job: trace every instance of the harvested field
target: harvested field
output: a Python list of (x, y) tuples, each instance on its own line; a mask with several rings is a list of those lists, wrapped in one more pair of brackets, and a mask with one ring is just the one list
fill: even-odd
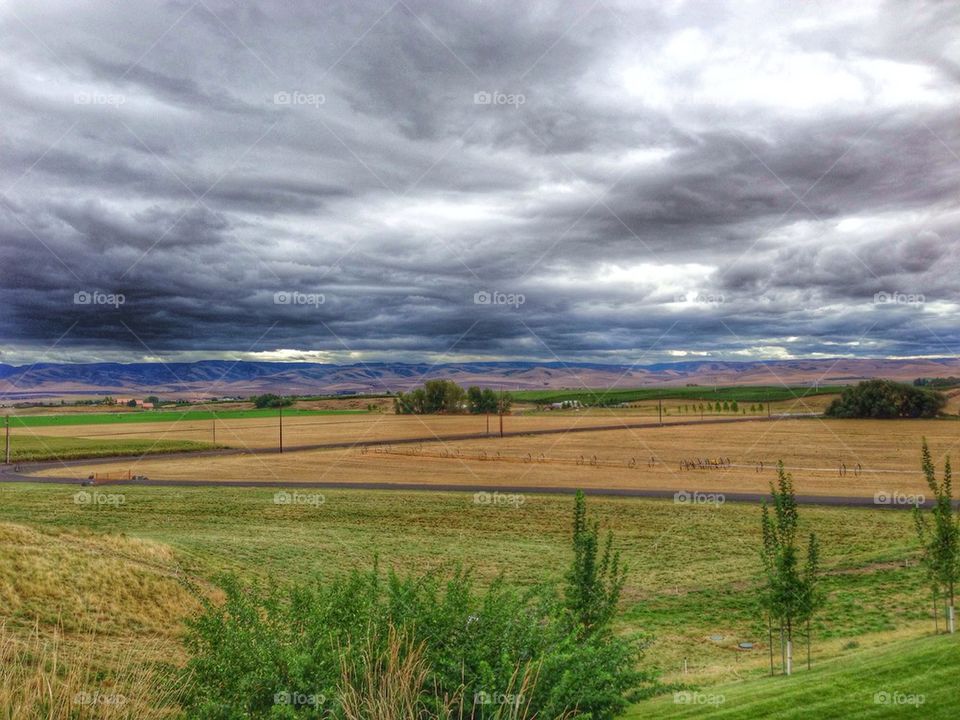
[[(98, 472), (134, 470), (153, 479), (323, 482), (457, 484), (495, 488), (516, 486), (543, 487), (623, 488), (725, 492), (765, 492), (780, 458), (794, 475), (797, 493), (815, 495), (873, 496), (877, 493), (919, 494), (926, 490), (919, 468), (919, 446), (925, 436), (937, 458), (960, 447), (960, 424), (948, 421), (827, 421), (819, 419), (788, 419), (716, 425), (689, 425), (455, 441), (439, 441), (346, 449), (174, 459), (148, 458), (95, 466)], [(391, 431), (424, 429), (418, 418), (389, 418)], [(385, 432), (372, 417), (356, 439), (373, 439)], [(64, 468), (50, 468), (43, 475), (64, 476)], [(79, 478), (91, 468), (73, 467)]]

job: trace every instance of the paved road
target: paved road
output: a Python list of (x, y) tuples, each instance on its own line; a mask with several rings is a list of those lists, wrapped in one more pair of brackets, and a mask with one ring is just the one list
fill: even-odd
[[(149, 480), (113, 481), (102, 483), (96, 487), (136, 486), (153, 487), (231, 487), (323, 490), (327, 489), (483, 493), (485, 497), (481, 501), (495, 502), (494, 494), (511, 495), (574, 494), (578, 488), (546, 486), (499, 486), (495, 487), (465, 484), (385, 483), (367, 482), (249, 481), (231, 480), (217, 481), (195, 480)], [(757, 504), (770, 498), (769, 494), (757, 493), (719, 493), (715, 490), (699, 491), (688, 488), (683, 490), (656, 490), (625, 488), (584, 487), (583, 492), (588, 495), (641, 498), (672, 499), (679, 504), (710, 504), (732, 502)], [(911, 505), (891, 505), (875, 504), (873, 497), (797, 495), (797, 503), (805, 505), (840, 506), (879, 509), (912, 509)], [(36, 477), (0, 473), (0, 481), (11, 483), (29, 483), (77, 485), (82, 481), (76, 478)], [(922, 507), (930, 507), (932, 503), (926, 502)], [(960, 507), (960, 499), (953, 504)]]

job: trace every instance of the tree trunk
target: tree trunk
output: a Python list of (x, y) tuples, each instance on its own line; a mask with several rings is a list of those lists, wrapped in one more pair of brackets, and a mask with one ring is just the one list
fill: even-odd
[(792, 635), (792, 620), (788, 618), (786, 648), (786, 657), (785, 674), (789, 677), (792, 673), (793, 650)]
[(770, 617), (768, 614), (768, 641), (769, 651), (770, 671), (770, 675), (773, 676), (774, 674), (774, 661), (773, 656), (772, 633), (772, 622)]
[(786, 668), (786, 646), (784, 640), (784, 629), (781, 619), (781, 624), (779, 627), (780, 640), (781, 658), (781, 668)]
[(951, 634), (955, 633), (955, 626), (954, 585), (952, 579), (949, 586), (949, 599), (950, 601), (948, 611), (948, 632)]
[(932, 588), (933, 604), (933, 611), (935, 623), (935, 634), (939, 635), (939, 616), (937, 604), (937, 590), (935, 586)]

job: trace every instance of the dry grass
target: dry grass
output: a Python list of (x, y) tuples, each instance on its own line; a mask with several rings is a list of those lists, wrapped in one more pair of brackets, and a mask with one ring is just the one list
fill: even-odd
[[(135, 633), (142, 635), (148, 647), (152, 638), (166, 640), (177, 636), (180, 632), (179, 617), (199, 605), (178, 580), (178, 565), (171, 549), (161, 544), (115, 535), (96, 535), (79, 532), (52, 533), (14, 524), (0, 523), (0, 614), (25, 627), (37, 621), (47, 628), (60, 624), (67, 633), (95, 632), (100, 635)], [(68, 495), (62, 502), (70, 502)]]
[(36, 626), (25, 638), (13, 633), (4, 625), (0, 625), (0, 718), (7, 720), (85, 720), (89, 719), (108, 720), (132, 719), (147, 720), (176, 717), (179, 712), (177, 700), (179, 690), (176, 679), (168, 672), (160, 672), (150, 664), (144, 664), (135, 649), (122, 650), (103, 661), (104, 645), (93, 635), (68, 645), (60, 628), (46, 635)]
[(439, 708), (428, 707), (422, 700), (431, 692), (427, 685), (429, 666), (425, 658), (425, 645), (412, 642), (401, 632), (390, 626), (384, 650), (378, 648), (376, 631), (372, 631), (361, 654), (362, 672), (357, 672), (343, 661), (339, 697), (346, 720), (471, 720), (478, 715), (493, 720), (533, 720), (537, 717), (529, 708), (537, 678), (536, 669), (529, 665), (516, 669), (502, 697), (465, 697), (463, 684), (453, 694), (439, 699)]
[[(798, 494), (872, 496), (877, 492), (923, 493), (926, 489), (918, 470), (920, 438), (926, 436), (936, 456), (960, 450), (960, 424), (949, 421), (882, 421), (793, 419), (780, 421), (701, 426), (696, 425), (460, 441), (440, 441), (367, 449), (292, 452), (282, 455), (256, 455), (169, 460), (153, 458), (96, 466), (97, 472), (140, 472), (154, 479), (345, 482), (456, 484), (490, 487), (519, 486), (589, 487), (734, 492), (767, 491), (776, 461), (782, 458), (794, 475)], [(730, 458), (729, 468), (681, 471), (681, 460)], [(354, 437), (361, 439), (378, 435), (376, 418), (331, 422), (365, 423)], [(400, 418), (407, 431), (416, 432), (419, 419)], [(92, 467), (70, 468), (77, 477), (85, 477)], [(42, 474), (64, 475), (64, 468), (53, 468)], [(840, 463), (846, 464), (847, 475), (839, 476)], [(579, 426), (588, 426), (592, 419), (583, 417)]]
[[(456, 435), (486, 433), (489, 419), (482, 415), (451, 415), (399, 416), (392, 413), (371, 413), (351, 415), (286, 416), (283, 421), (284, 444), (288, 446), (333, 443), (370, 442), (416, 438), (442, 438)], [(213, 439), (214, 419), (149, 422), (126, 424), (53, 425), (40, 428), (12, 428), (13, 435), (41, 434), (48, 436), (92, 438), (187, 440), (209, 442)], [(528, 412), (519, 411), (504, 418), (505, 430), (513, 432), (580, 427), (615, 426), (624, 423), (649, 423), (657, 421), (656, 403), (632, 408), (603, 409), (597, 408), (576, 411)], [(240, 448), (275, 448), (279, 438), (279, 420), (273, 417), (216, 419), (216, 439), (218, 443)], [(699, 421), (699, 414), (678, 414), (674, 405), (665, 421)], [(781, 410), (806, 411), (820, 408), (781, 403)], [(706, 419), (745, 417), (732, 413), (706, 415)], [(490, 416), (489, 431), (495, 435), (498, 430), (498, 417)], [(763, 417), (765, 412), (753, 416)]]

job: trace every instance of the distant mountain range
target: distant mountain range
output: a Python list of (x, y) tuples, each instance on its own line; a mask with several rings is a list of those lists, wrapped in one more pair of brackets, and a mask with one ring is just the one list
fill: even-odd
[(80, 395), (158, 394), (185, 398), (245, 396), (263, 392), (291, 394), (329, 394), (374, 393), (409, 389), (433, 378), (449, 378), (465, 386), (473, 384), (507, 389), (628, 388), (656, 385), (770, 385), (845, 384), (876, 377), (910, 381), (919, 377), (960, 376), (960, 358), (924, 359), (843, 359), (832, 359), (739, 362), (693, 361), (632, 366), (581, 363), (469, 362), (439, 364), (374, 363), (343, 365), (310, 363), (207, 361), (184, 363), (112, 363), (66, 364), (42, 363), (30, 366), (0, 365), (0, 401)]

